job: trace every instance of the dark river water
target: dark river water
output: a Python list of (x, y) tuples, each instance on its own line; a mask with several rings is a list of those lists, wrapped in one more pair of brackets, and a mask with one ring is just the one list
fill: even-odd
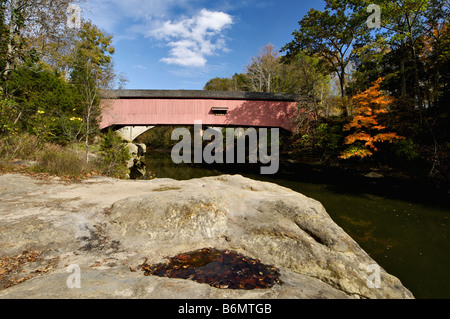
[(264, 176), (246, 171), (240, 167), (230, 172), (227, 168), (214, 169), (209, 166), (197, 166), (184, 164), (176, 165), (171, 160), (170, 153), (152, 151), (147, 155), (146, 162), (148, 170), (158, 178), (169, 178), (181, 180), (226, 174), (239, 174), (257, 180), (272, 182), (308, 196), (321, 202), (335, 222), (341, 227), (379, 264), (389, 273), (399, 278), (406, 287), (418, 298), (424, 299), (433, 298), (450, 298), (450, 209), (442, 200), (426, 203), (417, 201), (413, 198), (403, 199), (399, 196), (391, 196), (390, 191), (376, 192), (361, 185), (350, 188), (344, 179), (341, 184), (312, 181), (299, 174), (295, 176)]

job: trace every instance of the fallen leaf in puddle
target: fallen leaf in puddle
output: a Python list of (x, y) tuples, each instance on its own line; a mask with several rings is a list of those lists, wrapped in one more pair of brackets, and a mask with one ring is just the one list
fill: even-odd
[(249, 258), (228, 250), (223, 251), (210, 248), (203, 249), (178, 255), (168, 259), (166, 262), (154, 265), (149, 265), (147, 257), (144, 262), (140, 267), (146, 276), (150, 275), (163, 277), (174, 278), (189, 279), (201, 283), (206, 283), (214, 287), (221, 289), (246, 289), (244, 290), (271, 288), (274, 284), (281, 284), (279, 277), (279, 273), (276, 268), (262, 264), (259, 260)]

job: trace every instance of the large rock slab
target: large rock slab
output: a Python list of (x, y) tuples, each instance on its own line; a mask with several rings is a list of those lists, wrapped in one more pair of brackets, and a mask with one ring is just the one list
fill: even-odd
[[(239, 176), (224, 176), (182, 181), (164, 179), (149, 181), (127, 181), (104, 178), (94, 178), (80, 183), (65, 183), (56, 179), (42, 181), (19, 175), (2, 175), (0, 181), (0, 260), (29, 251), (38, 251), (40, 256), (14, 273), (16, 283), (4, 290), (0, 284), (0, 298), (243, 298), (413, 298), (412, 294), (401, 284), (400, 280), (381, 269), (381, 288), (370, 288), (368, 267), (377, 263), (333, 221), (319, 202), (288, 189), (273, 184), (256, 181)], [(218, 289), (188, 280), (144, 276), (141, 270), (131, 271), (148, 258), (148, 263), (159, 263), (172, 256), (207, 247), (233, 250), (279, 269), (282, 283), (269, 289), (245, 290)], [(70, 265), (78, 265), (80, 272), (80, 288), (69, 288), (68, 281), (73, 274), (66, 271)]]

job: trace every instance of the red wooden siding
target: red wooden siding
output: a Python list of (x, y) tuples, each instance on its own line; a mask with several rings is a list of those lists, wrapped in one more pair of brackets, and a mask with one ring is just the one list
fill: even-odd
[[(193, 125), (195, 120), (202, 121), (204, 125), (215, 126), (243, 126), (266, 127), (279, 127), (288, 130), (292, 130), (291, 118), (296, 108), (296, 103), (287, 101), (230, 100), (200, 99), (147, 99), (126, 99), (104, 100), (102, 102), (104, 110), (101, 125), (101, 129), (114, 125), (189, 125)], [(217, 116), (212, 111), (212, 107), (228, 108), (228, 113), (224, 116)]]

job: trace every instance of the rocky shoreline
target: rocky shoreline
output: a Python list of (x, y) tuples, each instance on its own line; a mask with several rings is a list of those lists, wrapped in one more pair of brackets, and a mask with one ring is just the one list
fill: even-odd
[[(57, 178), (42, 180), (20, 175), (7, 174), (0, 177), (0, 298), (105, 298), (212, 299), (233, 298), (263, 298), (272, 299), (289, 298), (324, 299), (363, 298), (413, 298), (411, 292), (401, 284), (400, 280), (381, 269), (374, 260), (333, 221), (319, 202), (277, 185), (251, 180), (238, 175), (228, 175), (184, 181), (160, 179), (150, 181), (134, 180), (121, 180), (99, 177), (77, 182), (66, 182)], [(233, 251), (279, 269), (282, 284), (266, 289), (245, 290), (221, 289), (189, 280), (146, 276), (135, 268), (146, 260), (150, 263), (164, 262), (168, 257), (206, 247)], [(368, 284), (371, 266), (380, 268), (380, 288), (373, 288)], [(70, 287), (69, 281), (77, 273), (72, 269), (78, 269), (80, 288)]]
[(128, 177), (132, 179), (138, 179), (143, 177), (146, 175), (147, 169), (145, 163), (145, 155), (147, 151), (147, 148), (145, 144), (135, 143), (130, 142), (126, 143), (126, 147), (130, 155), (130, 159), (128, 160), (127, 167), (129, 171)]

